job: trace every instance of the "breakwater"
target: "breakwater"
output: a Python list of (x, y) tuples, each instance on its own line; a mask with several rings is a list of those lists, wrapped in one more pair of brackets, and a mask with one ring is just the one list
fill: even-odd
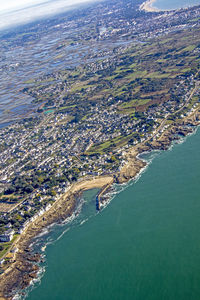
[(105, 185), (99, 192), (96, 196), (96, 210), (98, 211), (100, 210), (102, 205), (103, 205), (103, 199), (102, 199), (103, 197), (112, 185), (112, 183), (108, 183), (110, 184)]

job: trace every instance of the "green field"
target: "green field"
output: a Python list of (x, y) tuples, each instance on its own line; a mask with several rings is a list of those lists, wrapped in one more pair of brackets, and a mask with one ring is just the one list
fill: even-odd
[(18, 236), (18, 234), (16, 234), (10, 242), (0, 243), (0, 246), (4, 248), (0, 251), (0, 259), (6, 254), (11, 247), (14, 242)]

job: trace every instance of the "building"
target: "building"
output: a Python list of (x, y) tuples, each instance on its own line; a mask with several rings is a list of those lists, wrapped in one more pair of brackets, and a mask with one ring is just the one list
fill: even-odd
[(5, 232), (3, 233), (5, 234), (0, 235), (0, 242), (7, 242), (11, 241), (15, 232), (13, 229), (10, 229)]

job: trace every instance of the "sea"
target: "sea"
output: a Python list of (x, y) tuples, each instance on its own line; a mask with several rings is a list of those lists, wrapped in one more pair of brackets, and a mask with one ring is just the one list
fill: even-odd
[(170, 10), (175, 9), (184, 8), (197, 5), (200, 5), (200, 0), (157, 0), (153, 3), (153, 7), (154, 7), (160, 10)]
[(44, 261), (41, 265), (41, 272), (39, 277), (26, 291), (21, 299), (36, 300), (134, 300), (195, 300), (200, 299), (200, 160), (200, 128), (196, 133), (176, 143), (167, 151), (159, 151), (143, 154), (142, 158), (148, 162), (148, 166), (136, 180), (124, 185), (116, 185), (110, 195), (110, 202), (101, 212), (95, 212), (95, 197), (98, 191), (97, 189), (91, 190), (84, 193), (78, 216), (68, 223), (53, 226), (48, 232), (36, 239), (33, 247), (37, 250), (42, 248)]

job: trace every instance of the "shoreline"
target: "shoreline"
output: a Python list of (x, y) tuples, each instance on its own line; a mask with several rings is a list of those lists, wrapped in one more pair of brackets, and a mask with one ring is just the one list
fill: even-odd
[(162, 11), (152, 5), (157, 1), (155, 0), (148, 0), (144, 2), (139, 6), (140, 11), (141, 10), (143, 10), (147, 12), (157, 12)]
[(12, 299), (18, 289), (23, 289), (28, 286), (33, 279), (36, 278), (39, 270), (39, 268), (36, 264), (40, 262), (40, 254), (38, 253), (32, 254), (30, 247), (33, 239), (42, 232), (43, 229), (56, 222), (64, 221), (67, 218), (72, 216), (76, 209), (77, 203), (77, 198), (86, 190), (97, 188), (102, 188), (109, 184), (110, 186), (113, 182), (113, 176), (102, 176), (85, 180), (72, 184), (68, 191), (64, 194), (54, 203), (50, 209), (40, 216), (34, 221), (28, 225), (24, 231), (13, 245), (12, 248), (17, 247), (18, 249), (14, 256), (14, 259), (10, 266), (0, 276), (0, 299)]
[(39, 253), (32, 253), (30, 247), (32, 240), (51, 224), (62, 221), (71, 216), (75, 213), (77, 205), (77, 200), (84, 191), (96, 188), (100, 188), (100, 205), (102, 196), (114, 183), (121, 184), (126, 183), (130, 180), (136, 179), (141, 174), (142, 170), (148, 166), (148, 162), (140, 158), (140, 154), (157, 150), (168, 150), (174, 141), (179, 140), (178, 135), (185, 137), (189, 134), (193, 133), (195, 129), (200, 123), (200, 111), (198, 107), (196, 110), (179, 122), (172, 123), (169, 128), (165, 129), (159, 137), (154, 137), (136, 145), (129, 149), (125, 156), (126, 163), (125, 164), (118, 173), (106, 176), (100, 176), (83, 180), (72, 184), (68, 191), (55, 201), (51, 208), (29, 225), (19, 237), (12, 247), (17, 247), (18, 249), (14, 256), (14, 260), (11, 264), (0, 277), (1, 286), (0, 289), (0, 299), (12, 299), (17, 290), (26, 288), (34, 278), (37, 278), (39, 269), (38, 264), (41, 260)]
[(199, 4), (195, 4), (181, 7), (177, 8), (165, 9), (160, 9), (155, 6), (154, 7), (154, 3), (158, 0), (147, 0), (145, 1), (139, 6), (139, 10), (144, 10), (146, 12), (170, 12), (179, 10), (183, 9), (187, 9), (186, 10)]

